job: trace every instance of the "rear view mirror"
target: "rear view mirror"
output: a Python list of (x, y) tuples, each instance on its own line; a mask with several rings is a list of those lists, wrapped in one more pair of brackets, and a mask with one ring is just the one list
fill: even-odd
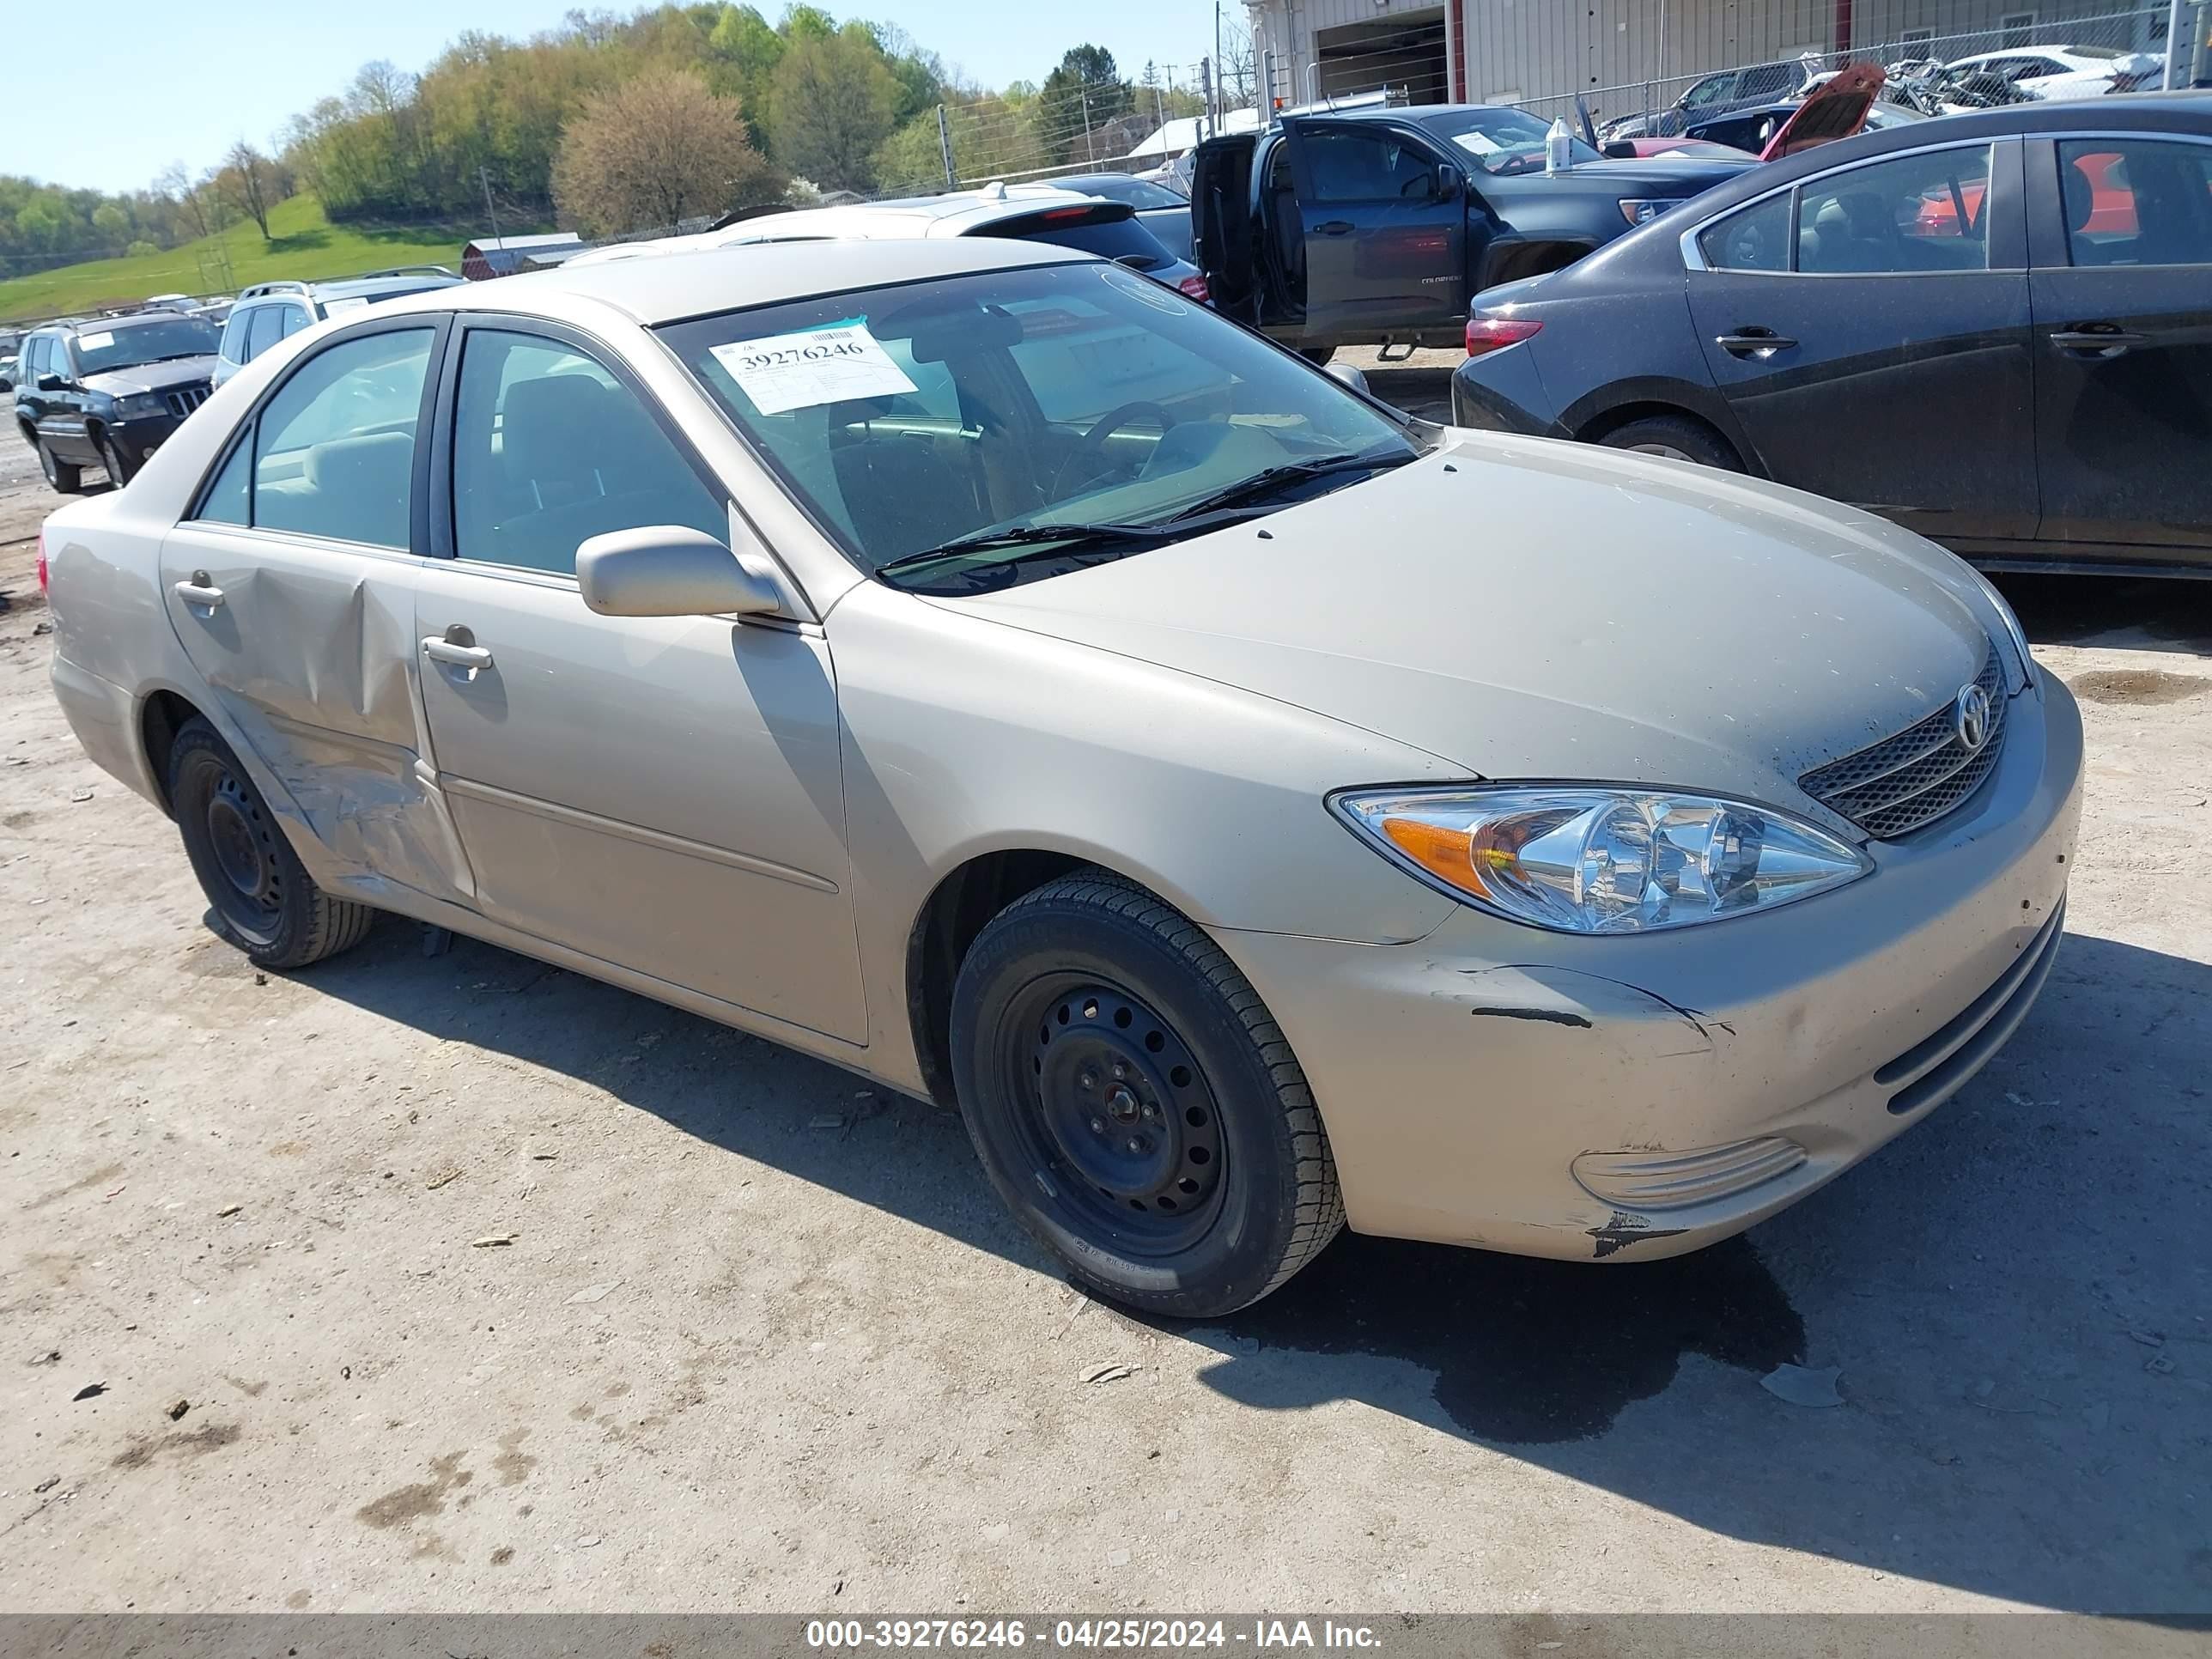
[(70, 384), (65, 378), (58, 374), (48, 372), (39, 375), (36, 381), (36, 389), (42, 392), (62, 392), (69, 389)]
[(1434, 198), (1440, 201), (1453, 199), (1460, 194), (1462, 184), (1462, 176), (1458, 167), (1449, 162), (1443, 162), (1437, 165), (1434, 184)]
[(1363, 395), (1370, 395), (1366, 377), (1359, 368), (1346, 362), (1336, 362), (1327, 366), (1323, 372), (1353, 391)]
[(684, 526), (653, 526), (594, 536), (580, 544), (576, 555), (576, 572), (584, 604), (596, 614), (622, 617), (647, 617), (761, 614), (781, 610), (781, 597), (773, 582), (746, 569), (727, 545), (710, 535)]

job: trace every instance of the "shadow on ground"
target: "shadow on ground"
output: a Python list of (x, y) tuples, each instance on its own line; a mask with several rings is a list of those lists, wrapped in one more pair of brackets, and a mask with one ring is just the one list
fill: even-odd
[(2196, 654), (2212, 654), (2212, 581), (2191, 579), (2110, 578), (2095, 576), (1998, 574), (1991, 577), (2014, 608), (2032, 641), (2039, 644), (2103, 645)]
[[(2212, 968), (2101, 939), (2074, 936), (2021, 1036), (1968, 1091), (1875, 1159), (1745, 1239), (1680, 1260), (1592, 1268), (1347, 1236), (1277, 1297), (1231, 1321), (1176, 1333), (1220, 1355), (1200, 1372), (1205, 1386), (1257, 1411), (1285, 1411), (1346, 1399), (1520, 1457), (1721, 1533), (2035, 1604), (2166, 1612), (2212, 1609), (2212, 1362), (2205, 1251)], [(591, 1081), (701, 1139), (933, 1230), (957, 1243), (1050, 1269), (985, 1188), (956, 1116), (908, 1101), (855, 1106), (854, 1079), (819, 1063), (574, 975), (465, 940), (447, 957), (423, 959), (413, 928), (387, 921), (366, 948), (312, 975), (316, 988), (439, 1037), (474, 1042)], [(1756, 1379), (1784, 1360), (1842, 1367), (1843, 1409), (1808, 1411), (1763, 1393)], [(815, 1127), (825, 1102), (853, 1116), (841, 1135)]]

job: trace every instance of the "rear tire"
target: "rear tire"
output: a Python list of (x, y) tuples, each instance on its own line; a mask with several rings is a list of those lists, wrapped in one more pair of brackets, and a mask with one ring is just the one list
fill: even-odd
[(1728, 471), (1741, 472), (1745, 470), (1741, 460), (1726, 441), (1703, 423), (1687, 416), (1655, 416), (1637, 418), (1603, 434), (1596, 441), (1604, 447), (1685, 460)]
[(103, 434), (100, 446), (103, 466), (113, 488), (119, 489), (128, 483), (132, 472), (111, 435)]
[(179, 727), (172, 747), (168, 794), (187, 854), (223, 936), (240, 947), (257, 966), (280, 969), (303, 967), (357, 945), (367, 935), (375, 914), (372, 908), (328, 896), (311, 879), (242, 766), (206, 720), (196, 716)]
[(62, 460), (44, 440), (39, 440), (36, 444), (42, 471), (51, 487), (58, 493), (68, 494), (82, 493), (82, 489), (81, 469), (77, 465)]
[(1088, 1291), (1145, 1313), (1196, 1318), (1222, 1316), (1267, 1296), (1316, 1255), (1343, 1226), (1343, 1209), (1326, 1133), (1298, 1062), (1254, 989), (1205, 932), (1155, 896), (1105, 872), (1081, 871), (1017, 900), (982, 929), (959, 969), (951, 1010), (952, 1064), (964, 1120), (988, 1178), (1018, 1219)]
[(1333, 347), (1298, 348), (1298, 355), (1317, 368), (1325, 367), (1333, 360), (1336, 349)]

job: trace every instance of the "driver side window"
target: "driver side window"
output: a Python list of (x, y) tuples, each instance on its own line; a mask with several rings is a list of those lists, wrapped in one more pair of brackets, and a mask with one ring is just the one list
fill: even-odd
[(1433, 189), (1436, 167), (1426, 154), (1400, 136), (1385, 131), (1366, 131), (1332, 129), (1307, 134), (1303, 142), (1313, 179), (1315, 198), (1319, 204), (1429, 199)]

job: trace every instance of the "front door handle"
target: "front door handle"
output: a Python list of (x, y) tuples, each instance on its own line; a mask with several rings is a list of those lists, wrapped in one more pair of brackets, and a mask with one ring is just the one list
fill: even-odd
[(1316, 234), (1336, 236), (1350, 234), (1355, 228), (1351, 221), (1334, 220), (1316, 224), (1313, 228)]
[(188, 604), (211, 611), (222, 606), (225, 602), (225, 595), (220, 588), (212, 585), (207, 572), (195, 570), (189, 580), (180, 580), (174, 585), (173, 592)]
[(2073, 355), (2110, 360), (2124, 355), (2130, 347), (2148, 343), (2148, 336), (2106, 325), (2093, 325), (2083, 327), (2055, 331), (2049, 337), (2053, 346)]
[(1780, 336), (1767, 329), (1750, 325), (1737, 331), (1717, 336), (1716, 343), (1731, 355), (1740, 358), (1751, 357), (1765, 360), (1781, 350), (1795, 349), (1798, 343), (1793, 338)]
[(473, 644), (473, 637), (465, 629), (449, 629), (447, 636), (428, 636), (422, 640), (423, 652), (433, 660), (447, 665), (474, 672), (490, 668), (494, 660), (491, 650)]

